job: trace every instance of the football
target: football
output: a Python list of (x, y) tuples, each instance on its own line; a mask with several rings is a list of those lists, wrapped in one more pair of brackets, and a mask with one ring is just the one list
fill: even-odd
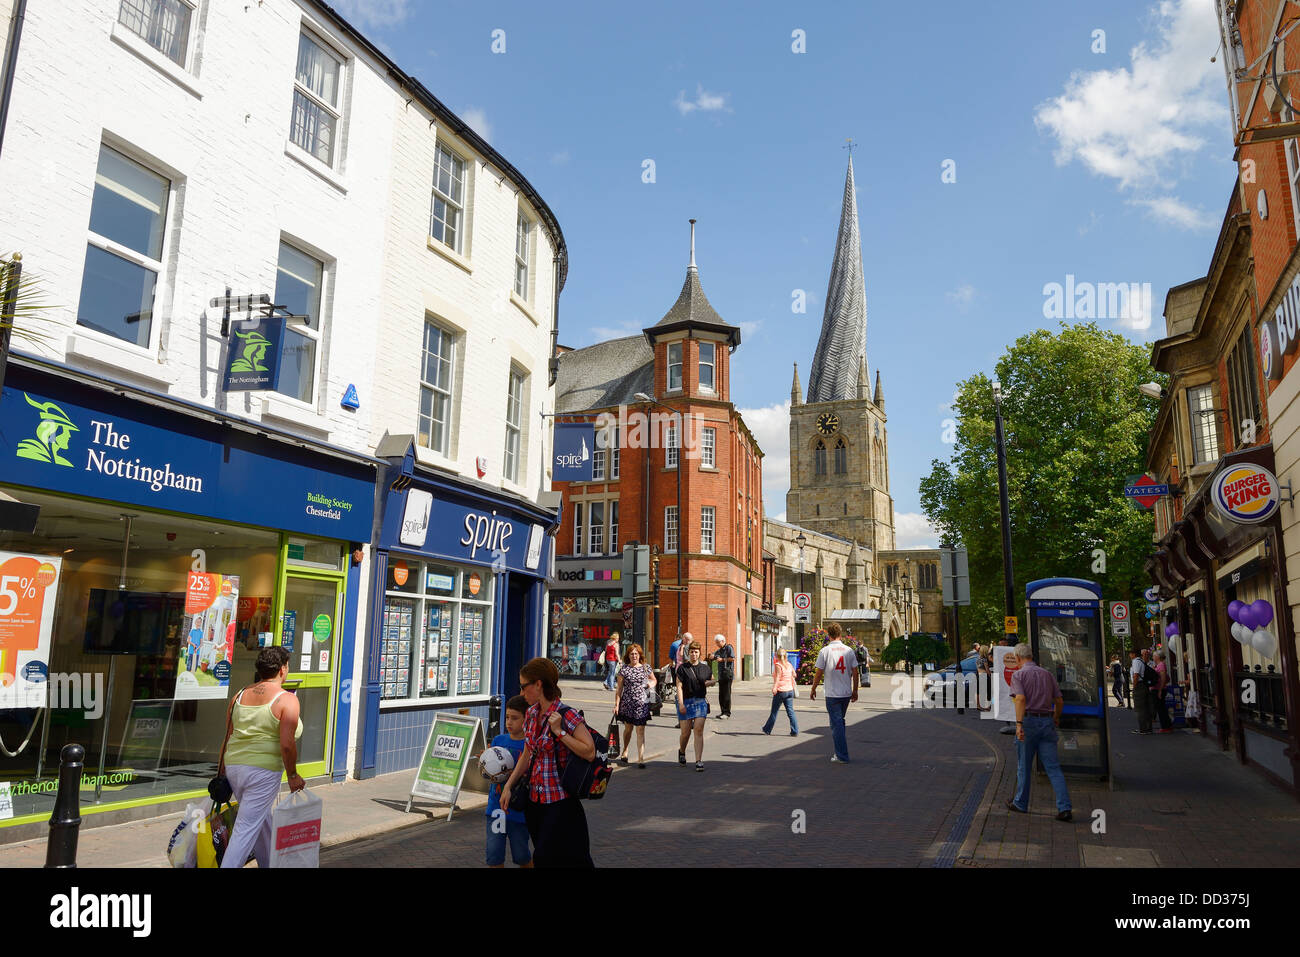
[(506, 748), (498, 746), (486, 749), (479, 757), (479, 770), (484, 778), (497, 783), (504, 782), (514, 767), (515, 761), (514, 755)]

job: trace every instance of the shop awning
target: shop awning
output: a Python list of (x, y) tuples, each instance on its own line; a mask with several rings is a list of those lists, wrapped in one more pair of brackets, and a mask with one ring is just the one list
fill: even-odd
[(769, 628), (778, 629), (787, 624), (787, 619), (771, 613), (757, 609), (752, 610), (752, 627), (757, 628), (761, 626), (765, 626)]

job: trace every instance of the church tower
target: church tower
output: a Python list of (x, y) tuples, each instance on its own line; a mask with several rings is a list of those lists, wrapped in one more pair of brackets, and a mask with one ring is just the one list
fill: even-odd
[(866, 347), (867, 316), (853, 166), (850, 154), (844, 189), (842, 209), (820, 336), (813, 359), (806, 398), (801, 398), (797, 367), (791, 393), (790, 426), (790, 489), (787, 495), (787, 522), (834, 535), (869, 546), (874, 557), (895, 547), (892, 497), (889, 492), (888, 450), (883, 388), (878, 369), (873, 397), (868, 374)]

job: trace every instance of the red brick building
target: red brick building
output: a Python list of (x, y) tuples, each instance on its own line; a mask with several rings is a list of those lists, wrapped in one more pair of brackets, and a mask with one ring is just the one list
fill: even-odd
[[(707, 301), (701, 286), (693, 254), (680, 295), (660, 321), (637, 335), (559, 354), (555, 405), (559, 421), (591, 421), (599, 427), (592, 483), (553, 483), (563, 495), (562, 525), (556, 537), (556, 573), (552, 583), (550, 656), (565, 662), (564, 671), (595, 676), (601, 671), (591, 658), (616, 629), (627, 646), (635, 623), (635, 638), (656, 666), (663, 664), (680, 624), (711, 653), (714, 634), (724, 634), (739, 658), (738, 679), (746, 655), (752, 655), (755, 614), (763, 609), (761, 451), (730, 399), (731, 367), (741, 330), (725, 322)], [(634, 541), (657, 548), (658, 610), (650, 594), (641, 595), (636, 615), (622, 600), (622, 547)]]

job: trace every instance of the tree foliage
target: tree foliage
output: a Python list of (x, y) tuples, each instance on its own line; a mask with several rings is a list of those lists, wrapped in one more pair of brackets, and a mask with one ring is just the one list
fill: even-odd
[(797, 684), (806, 685), (811, 685), (815, 673), (818, 654), (828, 639), (827, 631), (820, 627), (810, 627), (805, 629), (804, 635), (800, 642), (800, 662), (795, 678)]
[(912, 634), (898, 636), (891, 640), (881, 654), (881, 663), (892, 668), (900, 662), (910, 662), (914, 664), (924, 664), (932, 661), (937, 665), (945, 663), (952, 658), (951, 649), (948, 644), (927, 634)]
[[(1024, 634), (1024, 587), (1028, 581), (1052, 577), (1076, 577), (1099, 582), (1107, 599), (1130, 600), (1136, 613), (1146, 578), (1142, 567), (1152, 548), (1153, 518), (1129, 503), (1122, 491), (1127, 478), (1143, 471), (1148, 438), (1158, 410), (1158, 401), (1137, 392), (1138, 383), (1163, 380), (1148, 364), (1150, 350), (1093, 324), (1062, 325), (1058, 333), (1040, 329), (1019, 338), (996, 363), (996, 375), (1002, 386), (1016, 611)], [(1003, 576), (992, 379), (978, 372), (958, 385), (955, 412), (958, 422), (954, 452), (948, 461), (936, 460), (920, 487), (922, 509), (940, 531), (944, 546), (965, 545), (969, 555), (971, 607), (961, 609), (963, 641), (996, 641), (1002, 638)], [(1104, 572), (1095, 570), (1104, 554)]]

